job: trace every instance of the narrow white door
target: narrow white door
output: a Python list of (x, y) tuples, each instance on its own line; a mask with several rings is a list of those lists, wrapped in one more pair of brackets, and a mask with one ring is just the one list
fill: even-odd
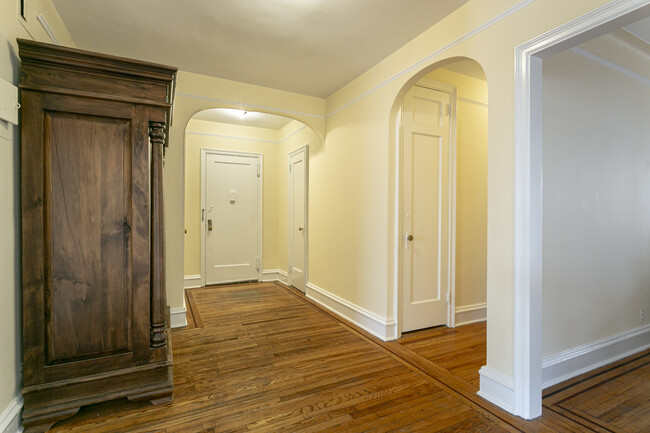
[(445, 324), (447, 320), (447, 295), (449, 290), (450, 220), (450, 94), (443, 92), (415, 86), (406, 96), (403, 107), (402, 202), (402, 213), (401, 218), (403, 232), (401, 274), (401, 328), (402, 332)]
[(260, 266), (259, 247), (260, 234), (259, 230), (260, 206), (260, 161), (257, 155), (245, 156), (214, 153), (205, 153), (204, 199), (205, 267), (206, 285), (249, 280), (257, 280)]
[(306, 208), (307, 200), (307, 166), (308, 162), (307, 151), (307, 146), (289, 155), (289, 207), (288, 211), (289, 219), (288, 254), (289, 252), (288, 263), (289, 284), (305, 293), (307, 259), (306, 252), (307, 230)]

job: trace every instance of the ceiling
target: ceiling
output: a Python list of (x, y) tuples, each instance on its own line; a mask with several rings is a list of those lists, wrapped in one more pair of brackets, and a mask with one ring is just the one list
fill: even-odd
[(282, 116), (258, 112), (250, 112), (236, 109), (222, 108), (215, 108), (202, 111), (193, 116), (192, 119), (209, 121), (230, 124), (234, 124), (279, 130), (288, 124), (292, 119)]
[(320, 97), (328, 96), (377, 63), (469, 0), (195, 0), (189, 1), (167, 0), (122, 0), (100, 1), (53, 0), (54, 4), (79, 48), (177, 66), (182, 70)]

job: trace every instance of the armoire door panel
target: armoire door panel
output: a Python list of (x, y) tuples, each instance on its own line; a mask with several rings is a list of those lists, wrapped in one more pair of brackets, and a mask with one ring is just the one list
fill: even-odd
[(48, 224), (51, 256), (50, 276), (45, 294), (47, 363), (51, 364), (105, 356), (131, 350), (132, 297), (130, 236), (131, 218), (130, 196), (131, 178), (131, 126), (129, 120), (56, 112), (45, 112), (45, 135), (44, 140), (50, 189), (46, 200), (50, 224)]

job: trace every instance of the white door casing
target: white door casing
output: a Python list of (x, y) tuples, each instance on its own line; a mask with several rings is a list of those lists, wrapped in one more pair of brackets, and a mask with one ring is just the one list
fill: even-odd
[(444, 324), (448, 322), (448, 296), (450, 292), (452, 277), (452, 256), (451, 252), (452, 230), (452, 156), (450, 119), (452, 110), (450, 93), (418, 86), (414, 86), (405, 97), (402, 117), (403, 139), (402, 151), (401, 212), (402, 242), (400, 290), (400, 319), (402, 332)]
[(306, 289), (307, 273), (307, 242), (308, 236), (307, 232), (308, 226), (307, 212), (308, 196), (308, 147), (305, 146), (289, 154), (288, 195), (288, 283), (304, 293)]
[(202, 149), (202, 219), (203, 267), (204, 285), (216, 284), (260, 279), (261, 270), (262, 178), (262, 155)]
[[(542, 415), (542, 218), (543, 206), (542, 181), (543, 177), (542, 154), (542, 63), (544, 58), (573, 47), (647, 16), (650, 12), (650, 6), (647, 0), (613, 0), (608, 3), (515, 47), (515, 124), (514, 259), (514, 368), (512, 402), (512, 413), (528, 420)], [(478, 395), (486, 396), (482, 385)]]

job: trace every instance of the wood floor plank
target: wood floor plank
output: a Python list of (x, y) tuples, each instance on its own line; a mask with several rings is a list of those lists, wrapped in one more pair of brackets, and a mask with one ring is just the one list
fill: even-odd
[[(576, 422), (583, 419), (559, 406), (545, 407), (543, 417), (532, 422), (524, 421), (497, 408), (476, 395), (476, 372), (485, 362), (485, 324), (469, 325), (452, 331), (437, 328), (407, 335), (403, 341), (386, 343), (316, 307), (299, 292), (274, 283), (249, 283), (188, 290), (187, 303), (193, 317), (188, 319), (188, 327), (173, 331), (174, 355), (174, 402), (158, 406), (122, 401), (108, 402), (83, 408), (77, 415), (54, 426), (53, 432), (239, 433), (244, 432), (380, 432), (384, 431), (469, 432), (584, 432), (586, 423)], [(644, 425), (644, 393), (629, 384), (647, 377), (640, 369), (636, 376), (612, 375), (607, 390), (620, 407), (608, 408), (606, 402), (592, 397), (579, 402), (580, 410), (616, 423), (627, 431)], [(621, 409), (630, 406), (640, 408), (641, 412), (628, 413)], [(563, 393), (561, 401), (568, 401), (569, 393)], [(562, 416), (562, 409), (572, 416)]]

